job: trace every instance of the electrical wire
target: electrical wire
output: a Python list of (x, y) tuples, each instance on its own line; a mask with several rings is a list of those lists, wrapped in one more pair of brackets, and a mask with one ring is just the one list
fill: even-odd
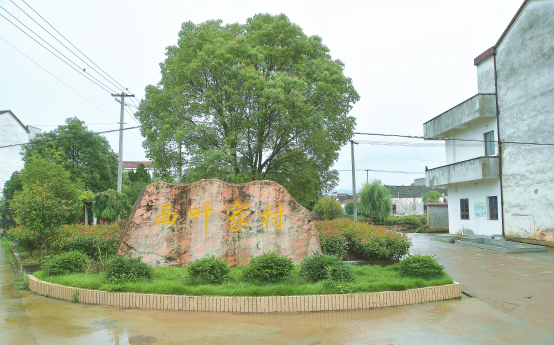
[(0, 150), (2, 148), (17, 147), (15, 146), (31, 145), (39, 143), (51, 142), (52, 141), (67, 140), (86, 136), (103, 134), (106, 133), (117, 132), (121, 130), (129, 130), (133, 129), (140, 128), (140, 126), (136, 126), (134, 127), (130, 127), (121, 129), (117, 129), (105, 131), (89, 133), (75, 136), (58, 138), (46, 140), (39, 140), (31, 142), (26, 143), (14, 144), (2, 146), (0, 146)]
[[(116, 93), (112, 89), (103, 83), (93, 76), (88, 73), (83, 68), (81, 72), (81, 67), (74, 62), (58, 50), (27, 26), (3, 7), (1, 5), (0, 7), (26, 28), (43, 41), (49, 46), (78, 68), (72, 66), (68, 63), (43, 45), (35, 39), (14, 23), (4, 16), (5, 15), (0, 14), (3, 17), (32, 39), (68, 65), (91, 81), (91, 78), (95, 80), (96, 82), (93, 81), (96, 85), (100, 87), (106, 91), (112, 93)], [(87, 73), (90, 78), (86, 75), (83, 73)]]
[(95, 63), (85, 54), (80, 50), (63, 35), (55, 28), (44, 18), (35, 10), (28, 4), (27, 4), (25, 0), (22, 0), (23, 4), (24, 3), (36, 14), (54, 30), (72, 46), (87, 59), (95, 66), (106, 75), (122, 88), (130, 92), (130, 91), (112, 77)]
[[(414, 172), (396, 171), (381, 170), (371, 169), (357, 169), (354, 171), (370, 171), (375, 172), (392, 173), (411, 174), (426, 174), (423, 172)], [(352, 170), (350, 169), (348, 170), (337, 170), (335, 171), (344, 172), (351, 172)]]
[(528, 142), (506, 141), (488, 141), (476, 139), (447, 138), (443, 137), (424, 137), (403, 135), (393, 134), (369, 133), (355, 132), (352, 134), (359, 135), (381, 136), (390, 137), (396, 137), (416, 139), (423, 139), (441, 141), (457, 141), (472, 142), (483, 143), (508, 144), (526, 145), (549, 146), (554, 146), (554, 143), (542, 143)]
[[(59, 43), (63, 46), (76, 57), (84, 63), (90, 68), (97, 73), (100, 77), (104, 78), (107, 82), (111, 83), (116, 89), (120, 88), (112, 82), (110, 80), (103, 76), (85, 61), (79, 56), (76, 54), (57, 38), (39, 23), (20, 7), (12, 0), (10, 0), (13, 4), (39, 26)], [(91, 74), (85, 71), (83, 71), (89, 75)]]
[(117, 121), (117, 120), (110, 115), (88, 99), (72, 88), (49, 71), (31, 58), (21, 51), (14, 46), (6, 40), (0, 36), (0, 40), (1, 39), (5, 42), (24, 56), (34, 63), (53, 77), (68, 88), (92, 105), (112, 119), (112, 120)]

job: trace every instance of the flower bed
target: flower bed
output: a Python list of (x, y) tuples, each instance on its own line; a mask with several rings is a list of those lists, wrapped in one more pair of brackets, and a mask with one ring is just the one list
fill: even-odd
[(338, 219), (330, 221), (317, 221), (315, 222), (319, 235), (322, 251), (327, 254), (337, 255), (342, 257), (345, 253), (350, 252), (362, 257), (367, 260), (397, 260), (406, 255), (411, 244), (410, 239), (404, 234), (395, 231), (389, 230), (382, 226), (359, 222), (348, 219)]

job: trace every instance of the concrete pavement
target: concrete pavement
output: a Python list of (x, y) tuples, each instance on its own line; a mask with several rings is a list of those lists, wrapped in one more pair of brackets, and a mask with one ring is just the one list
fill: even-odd
[(482, 301), (547, 333), (554, 336), (554, 251), (540, 252), (504, 253), (460, 245), (447, 243), (451, 236), (447, 235), (415, 234), (410, 234), (413, 242), (412, 253), (420, 253), (437, 255), (447, 272), (457, 281), (462, 283), (462, 290), (473, 295)]
[[(517, 304), (517, 288), (502, 287), (505, 283), (504, 276), (516, 278), (517, 284), (525, 284), (522, 291), (534, 288), (535, 282), (521, 277), (527, 271), (554, 270), (554, 260), (549, 260), (553, 253), (531, 259), (515, 257), (506, 262), (510, 268), (505, 270), (488, 268), (493, 260), (482, 249), (434, 241), (432, 236), (414, 234), (412, 252), (436, 253), (451, 275), (479, 297), (406, 306), (354, 311), (283, 314), (242, 314), (137, 310), (79, 304), (45, 298), (39, 295), (22, 292), (15, 295), (9, 286), (9, 271), (0, 275), (1, 291), (12, 291), (1, 295), (0, 315), (4, 320), (0, 324), (0, 344), (242, 344), (471, 344), (554, 344), (554, 335), (547, 329), (552, 319), (542, 313), (547, 307), (534, 304), (519, 304), (513, 310), (494, 301)], [(488, 291), (485, 283), (480, 280), (488, 280), (493, 289), (501, 285), (501, 290)], [(5, 256), (0, 252), (0, 270), (8, 263)], [(3, 308), (4, 301), (9, 301), (13, 307)], [(508, 294), (506, 298), (498, 296), (494, 291)], [(499, 260), (507, 254), (495, 252)], [(526, 317), (534, 314), (543, 316), (538, 318)], [(538, 289), (538, 296), (543, 296), (543, 289)], [(490, 302), (482, 302), (481, 297)], [(513, 313), (520, 309), (521, 313)], [(534, 296), (528, 302), (533, 302)]]

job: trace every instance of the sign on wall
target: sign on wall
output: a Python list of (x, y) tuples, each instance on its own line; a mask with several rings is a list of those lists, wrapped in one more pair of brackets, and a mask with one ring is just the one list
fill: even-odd
[(477, 202), (479, 203), (474, 203), (474, 209), (475, 217), (486, 217), (486, 203), (484, 202)]

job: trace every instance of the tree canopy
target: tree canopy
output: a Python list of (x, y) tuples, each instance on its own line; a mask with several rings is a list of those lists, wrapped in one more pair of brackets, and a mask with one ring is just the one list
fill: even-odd
[(18, 224), (33, 232), (36, 238), (42, 247), (47, 238), (53, 233), (58, 226), (76, 221), (82, 211), (82, 203), (80, 197), (82, 185), (79, 181), (73, 183), (70, 179), (70, 173), (60, 165), (58, 154), (50, 155), (46, 158), (36, 154), (27, 159), (25, 166), (20, 175), (22, 190), (16, 191), (11, 203), (11, 207)]
[(439, 192), (437, 191), (430, 191), (430, 192), (423, 196), (423, 201), (425, 204), (430, 203), (437, 203), (439, 202), (439, 198), (444, 196)]
[(11, 208), (11, 204), (13, 197), (17, 191), (19, 191), (23, 189), (22, 183), (20, 177), (21, 171), (14, 171), (9, 180), (5, 182), (2, 195), (2, 199), (0, 201), (0, 215), (4, 221), (4, 219), (13, 219), (13, 211)]
[(44, 157), (52, 150), (59, 152), (63, 167), (71, 173), (71, 180), (75, 182), (79, 180), (83, 182), (86, 189), (96, 192), (104, 191), (110, 188), (116, 188), (117, 180), (117, 156), (112, 150), (106, 138), (95, 134), (86, 127), (84, 122), (75, 117), (66, 119), (66, 124), (60, 126), (52, 131), (40, 134), (23, 147), (22, 152), (23, 160), (27, 162), (32, 155), (38, 154)]
[(359, 213), (371, 219), (376, 222), (383, 223), (391, 213), (391, 199), (390, 190), (384, 186), (380, 180), (374, 180), (370, 183), (364, 183), (359, 194), (359, 201), (357, 204), (357, 208)]
[(350, 79), (344, 75), (344, 64), (339, 60), (332, 60), (329, 50), (318, 36), (308, 36), (284, 15), (259, 14), (247, 20), (245, 24), (222, 24), (222, 20), (212, 20), (199, 24), (187, 22), (182, 25), (177, 45), (168, 47), (165, 61), (160, 64), (162, 77), (159, 84), (146, 86), (146, 95), (136, 114), (142, 125), (141, 130), (147, 155), (154, 163), (162, 178), (181, 178), (181, 171), (185, 182), (193, 182), (203, 178), (217, 178), (231, 182), (244, 182), (262, 179), (273, 180), (283, 185), (302, 204), (310, 208), (317, 200), (320, 193), (337, 185), (338, 172), (328, 170), (338, 157), (338, 150), (351, 138), (355, 124), (355, 118), (347, 114), (359, 97)]

